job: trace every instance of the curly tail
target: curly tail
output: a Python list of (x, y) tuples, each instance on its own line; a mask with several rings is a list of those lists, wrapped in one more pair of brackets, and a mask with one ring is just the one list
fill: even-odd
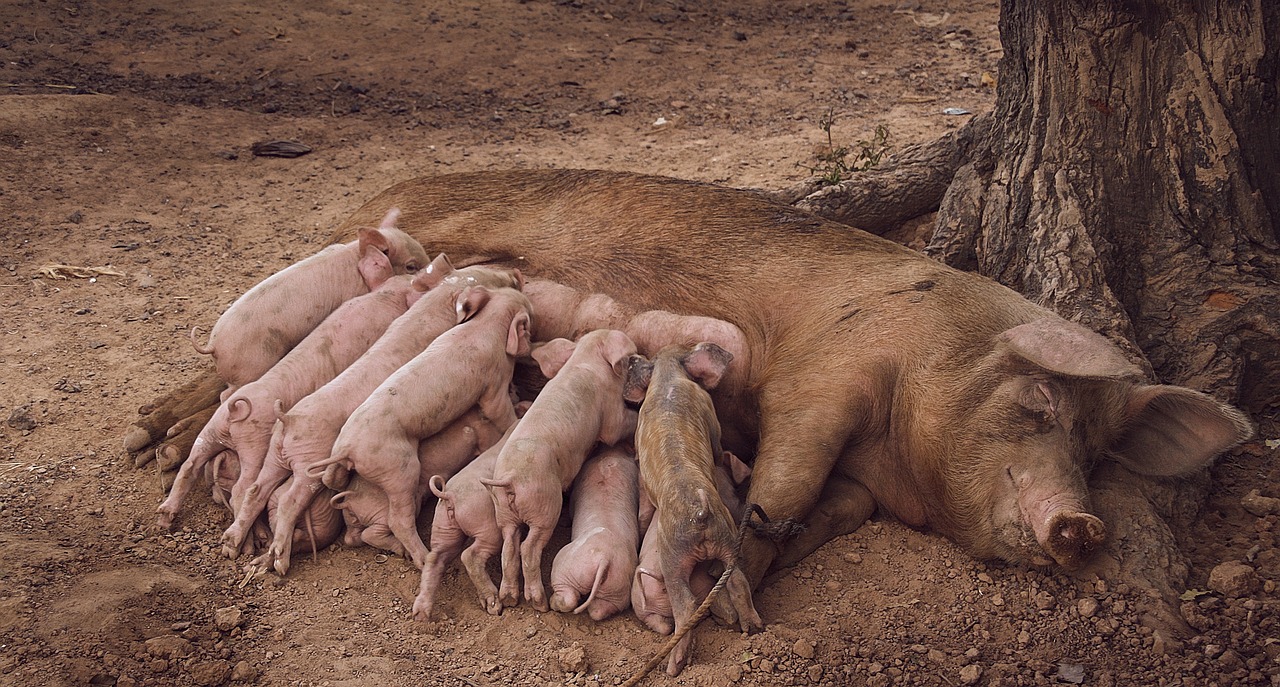
[(583, 612), (594, 599), (597, 592), (606, 574), (609, 567), (609, 562), (605, 561), (598, 565), (595, 578), (590, 592), (587, 597), (578, 607), (573, 610), (573, 614), (579, 614)]
[(211, 355), (214, 351), (211, 340), (207, 348), (202, 346), (197, 342), (196, 338), (199, 327), (197, 326), (193, 326), (190, 333), (190, 340), (193, 347), (197, 352), (206, 355)]

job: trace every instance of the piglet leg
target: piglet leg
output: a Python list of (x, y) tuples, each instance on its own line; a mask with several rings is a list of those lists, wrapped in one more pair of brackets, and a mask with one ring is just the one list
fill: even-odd
[(462, 563), (473, 583), (476, 589), (483, 607), (491, 615), (500, 615), (503, 605), (499, 600), (499, 591), (490, 577), (486, 569), (488, 560), (500, 551), (502, 542), (483, 537), (478, 537), (461, 554)]
[(544, 612), (549, 611), (549, 604), (542, 578), (541, 567), (542, 554), (552, 535), (553, 528), (530, 524), (528, 532), (524, 541), (520, 548), (522, 567), (525, 585), (525, 597), (535, 609)]

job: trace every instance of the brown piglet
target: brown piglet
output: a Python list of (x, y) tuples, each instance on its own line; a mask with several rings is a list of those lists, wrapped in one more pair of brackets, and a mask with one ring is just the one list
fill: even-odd
[(661, 572), (671, 604), (677, 633), (686, 632), (668, 657), (667, 672), (676, 676), (688, 662), (693, 635), (686, 629), (698, 603), (691, 582), (700, 566), (711, 561), (734, 567), (727, 581), (728, 604), (718, 604), (717, 615), (738, 623), (742, 631), (755, 632), (764, 626), (753, 605), (751, 585), (738, 563), (738, 538), (733, 516), (718, 495), (714, 473), (717, 459), (722, 459), (719, 424), (708, 391), (718, 384), (730, 362), (730, 354), (715, 344), (703, 343), (693, 347), (667, 346), (653, 359), (647, 392), (639, 413), (636, 442), (642, 487), (656, 508), (654, 527), (660, 527), (657, 543)]

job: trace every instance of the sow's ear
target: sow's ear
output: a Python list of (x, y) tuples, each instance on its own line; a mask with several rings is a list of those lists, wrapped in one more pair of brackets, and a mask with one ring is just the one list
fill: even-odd
[(1136, 378), (1141, 376), (1141, 370), (1125, 358), (1117, 347), (1101, 335), (1081, 325), (1056, 317), (1047, 317), (1017, 326), (1003, 332), (996, 338), (1006, 344), (1011, 352), (1047, 371), (1071, 377), (1102, 379)]
[(716, 388), (722, 380), (725, 373), (733, 358), (732, 354), (715, 343), (705, 342), (696, 345), (684, 358), (682, 362), (685, 369), (691, 377), (698, 381), (703, 387), (709, 390)]
[(1130, 389), (1126, 409), (1126, 424), (1110, 450), (1121, 465), (1141, 474), (1155, 476), (1172, 476), (1192, 471), (1205, 465), (1218, 455), (1250, 438), (1254, 431), (1251, 422), (1238, 410), (1203, 393), (1183, 387), (1164, 385), (1135, 385)]
[(530, 354), (539, 365), (543, 375), (549, 379), (554, 377), (569, 359), (576, 347), (576, 343), (567, 339), (557, 338), (534, 347)]
[(626, 402), (639, 403), (644, 400), (653, 373), (653, 363), (642, 355), (634, 354), (629, 357), (627, 372), (623, 387), (623, 395)]

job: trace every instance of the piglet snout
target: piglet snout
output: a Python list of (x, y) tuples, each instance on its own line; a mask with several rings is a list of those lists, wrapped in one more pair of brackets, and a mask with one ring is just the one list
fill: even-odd
[(1087, 513), (1069, 512), (1056, 514), (1050, 521), (1048, 529), (1048, 538), (1042, 545), (1046, 552), (1062, 567), (1069, 570), (1076, 569), (1088, 561), (1094, 552), (1106, 539), (1106, 525), (1098, 518)]

